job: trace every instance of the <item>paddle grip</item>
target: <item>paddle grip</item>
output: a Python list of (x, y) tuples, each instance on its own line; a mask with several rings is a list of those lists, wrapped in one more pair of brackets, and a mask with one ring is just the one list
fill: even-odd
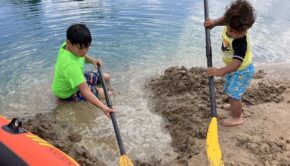
[[(121, 156), (122, 155), (126, 154), (124, 146), (122, 140), (121, 136), (116, 119), (115, 113), (114, 112), (110, 112), (111, 119), (113, 124), (113, 129), (114, 127), (115, 134), (117, 141), (120, 152)], [(97, 66), (99, 74), (100, 74), (101, 82), (103, 88), (106, 101), (106, 103), (109, 108), (113, 108), (112, 102), (108, 93), (107, 87), (105, 82), (102, 70), (99, 64)]]

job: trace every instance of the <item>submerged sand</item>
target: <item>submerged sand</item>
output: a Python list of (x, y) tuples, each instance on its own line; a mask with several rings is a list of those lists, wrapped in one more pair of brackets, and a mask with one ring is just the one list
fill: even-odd
[[(254, 80), (243, 98), (244, 110), (243, 116), (245, 121), (243, 125), (232, 127), (224, 127), (219, 124), (219, 139), (224, 161), (226, 165), (289, 165), (290, 161), (290, 132), (287, 130), (290, 125), (289, 116), (290, 118), (290, 68), (286, 65), (269, 66), (258, 67), (258, 71)], [(172, 145), (174, 149), (179, 155), (169, 163), (163, 163), (163, 159), (158, 159), (153, 156), (149, 161), (134, 161), (135, 165), (145, 166), (176, 165), (208, 165), (205, 142), (208, 126), (211, 119), (209, 100), (208, 79), (204, 68), (195, 67), (190, 69), (183, 67), (170, 67), (162, 75), (148, 80), (145, 87), (148, 92), (148, 99), (151, 106), (151, 110), (163, 117), (166, 122), (165, 128), (168, 130), (172, 138)], [(39, 114), (34, 117), (24, 121), (25, 128), (51, 143), (73, 157), (82, 165), (105, 165), (97, 157), (93, 156), (83, 147), (78, 146), (78, 142), (83, 138), (78, 133), (74, 132), (72, 127), (53, 119), (53, 115)], [(215, 79), (216, 91), (216, 98), (218, 110), (218, 119), (222, 119), (228, 116), (228, 112), (222, 110), (221, 106), (227, 103), (227, 98), (223, 93), (223, 79)]]

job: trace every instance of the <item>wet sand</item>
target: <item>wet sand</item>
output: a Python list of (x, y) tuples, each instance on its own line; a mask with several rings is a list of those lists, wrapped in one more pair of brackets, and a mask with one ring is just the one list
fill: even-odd
[[(245, 121), (243, 125), (232, 127), (224, 127), (219, 124), (219, 139), (224, 161), (226, 165), (286, 165), (290, 163), (290, 133), (288, 130), (290, 123), (288, 119), (290, 116), (290, 69), (289, 64), (279, 64), (277, 65), (269, 65), (257, 67), (257, 73), (249, 89), (243, 98), (244, 110), (243, 116)], [(163, 75), (151, 78), (147, 82), (145, 88), (148, 93), (148, 98), (151, 111), (155, 112), (164, 118), (166, 122), (164, 128), (168, 130), (172, 138), (172, 145), (174, 149), (179, 155), (169, 163), (163, 163), (163, 159), (158, 159), (153, 156), (149, 161), (134, 161), (135, 165), (145, 166), (176, 165), (208, 165), (205, 142), (208, 126), (211, 119), (210, 113), (209, 96), (206, 72), (204, 68), (195, 67), (190, 69), (182, 67), (170, 67), (165, 71)], [(82, 138), (78, 133), (74, 132), (72, 127), (65, 124), (54, 119), (52, 115), (46, 114), (39, 114), (23, 121), (25, 128), (41, 137), (65, 152), (74, 158), (82, 165), (105, 165), (96, 157), (91, 155), (85, 148), (78, 145)], [(228, 116), (228, 112), (224, 111), (221, 106), (227, 103), (227, 98), (223, 93), (223, 79), (215, 79), (217, 108), (219, 120)]]
[(97, 166), (102, 166), (107, 165), (102, 162), (95, 156), (92, 156), (90, 152), (84, 147), (76, 144), (82, 140), (82, 136), (74, 130), (72, 126), (69, 126), (63, 122), (58, 121), (53, 115), (48, 113), (44, 114), (40, 113), (33, 117), (27, 117), (21, 121), (23, 121), (23, 127), (29, 131), (35, 134), (44, 139), (67, 154), (75, 159), (80, 165)]

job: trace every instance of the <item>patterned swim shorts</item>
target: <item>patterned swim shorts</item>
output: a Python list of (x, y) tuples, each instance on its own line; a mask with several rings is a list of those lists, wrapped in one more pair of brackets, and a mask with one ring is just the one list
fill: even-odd
[(242, 95), (245, 93), (248, 87), (250, 82), (253, 77), (255, 71), (254, 68), (253, 64), (250, 64), (249, 66), (244, 69), (235, 71), (233, 73), (227, 74), (225, 75), (225, 79), (224, 90), (227, 95), (232, 98), (237, 100), (241, 100)]
[[(99, 92), (98, 94), (97, 84), (98, 86), (101, 82), (101, 80), (100, 75), (98, 71), (86, 71), (84, 74), (84, 76), (86, 80), (88, 85), (91, 90), (92, 93), (96, 95), (95, 96), (99, 98)], [(62, 101), (85, 101), (85, 98), (82, 96), (80, 91), (78, 90), (76, 93), (69, 97), (65, 99), (59, 99)]]

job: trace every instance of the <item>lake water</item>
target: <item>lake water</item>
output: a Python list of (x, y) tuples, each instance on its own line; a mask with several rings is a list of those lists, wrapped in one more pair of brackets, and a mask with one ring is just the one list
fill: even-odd
[[(177, 1), (167, 0), (88, 0), (84, 1), (62, 0), (1, 0), (0, 9), (0, 112), (10, 117), (34, 115), (39, 112), (55, 112), (57, 118), (68, 122), (76, 127), (84, 137), (82, 144), (109, 164), (115, 163), (118, 158), (118, 149), (115, 144), (115, 139), (110, 121), (98, 111), (84, 103), (57, 106), (50, 90), (54, 64), (59, 46), (65, 39), (65, 32), (68, 26), (73, 23), (85, 23), (92, 33), (93, 39), (89, 54), (102, 59), (104, 63), (104, 70), (110, 73), (113, 79), (111, 83), (114, 90), (113, 102), (118, 110), (117, 116), (125, 145), (129, 155), (143, 159), (152, 154), (156, 156), (168, 158), (175, 155), (170, 145), (171, 139), (167, 131), (162, 128), (163, 122), (161, 117), (151, 112), (145, 97), (143, 83), (152, 76), (162, 73), (167, 67), (175, 65), (188, 67), (197, 66), (206, 66), (204, 29), (203, 24), (203, 1), (193, 0), (181, 0)], [(289, 62), (290, 42), (290, 3), (286, 0), (251, 0), (257, 11), (257, 20), (250, 32), (255, 63), (266, 63)], [(211, 30), (213, 53), (213, 63), (218, 66), (222, 64), (219, 55), (221, 43), (220, 34), (222, 27)], [(209, 0), (210, 16), (214, 18), (222, 15), (226, 6), (231, 1), (227, 0), (215, 1)], [(93, 69), (91, 65), (86, 69)]]

